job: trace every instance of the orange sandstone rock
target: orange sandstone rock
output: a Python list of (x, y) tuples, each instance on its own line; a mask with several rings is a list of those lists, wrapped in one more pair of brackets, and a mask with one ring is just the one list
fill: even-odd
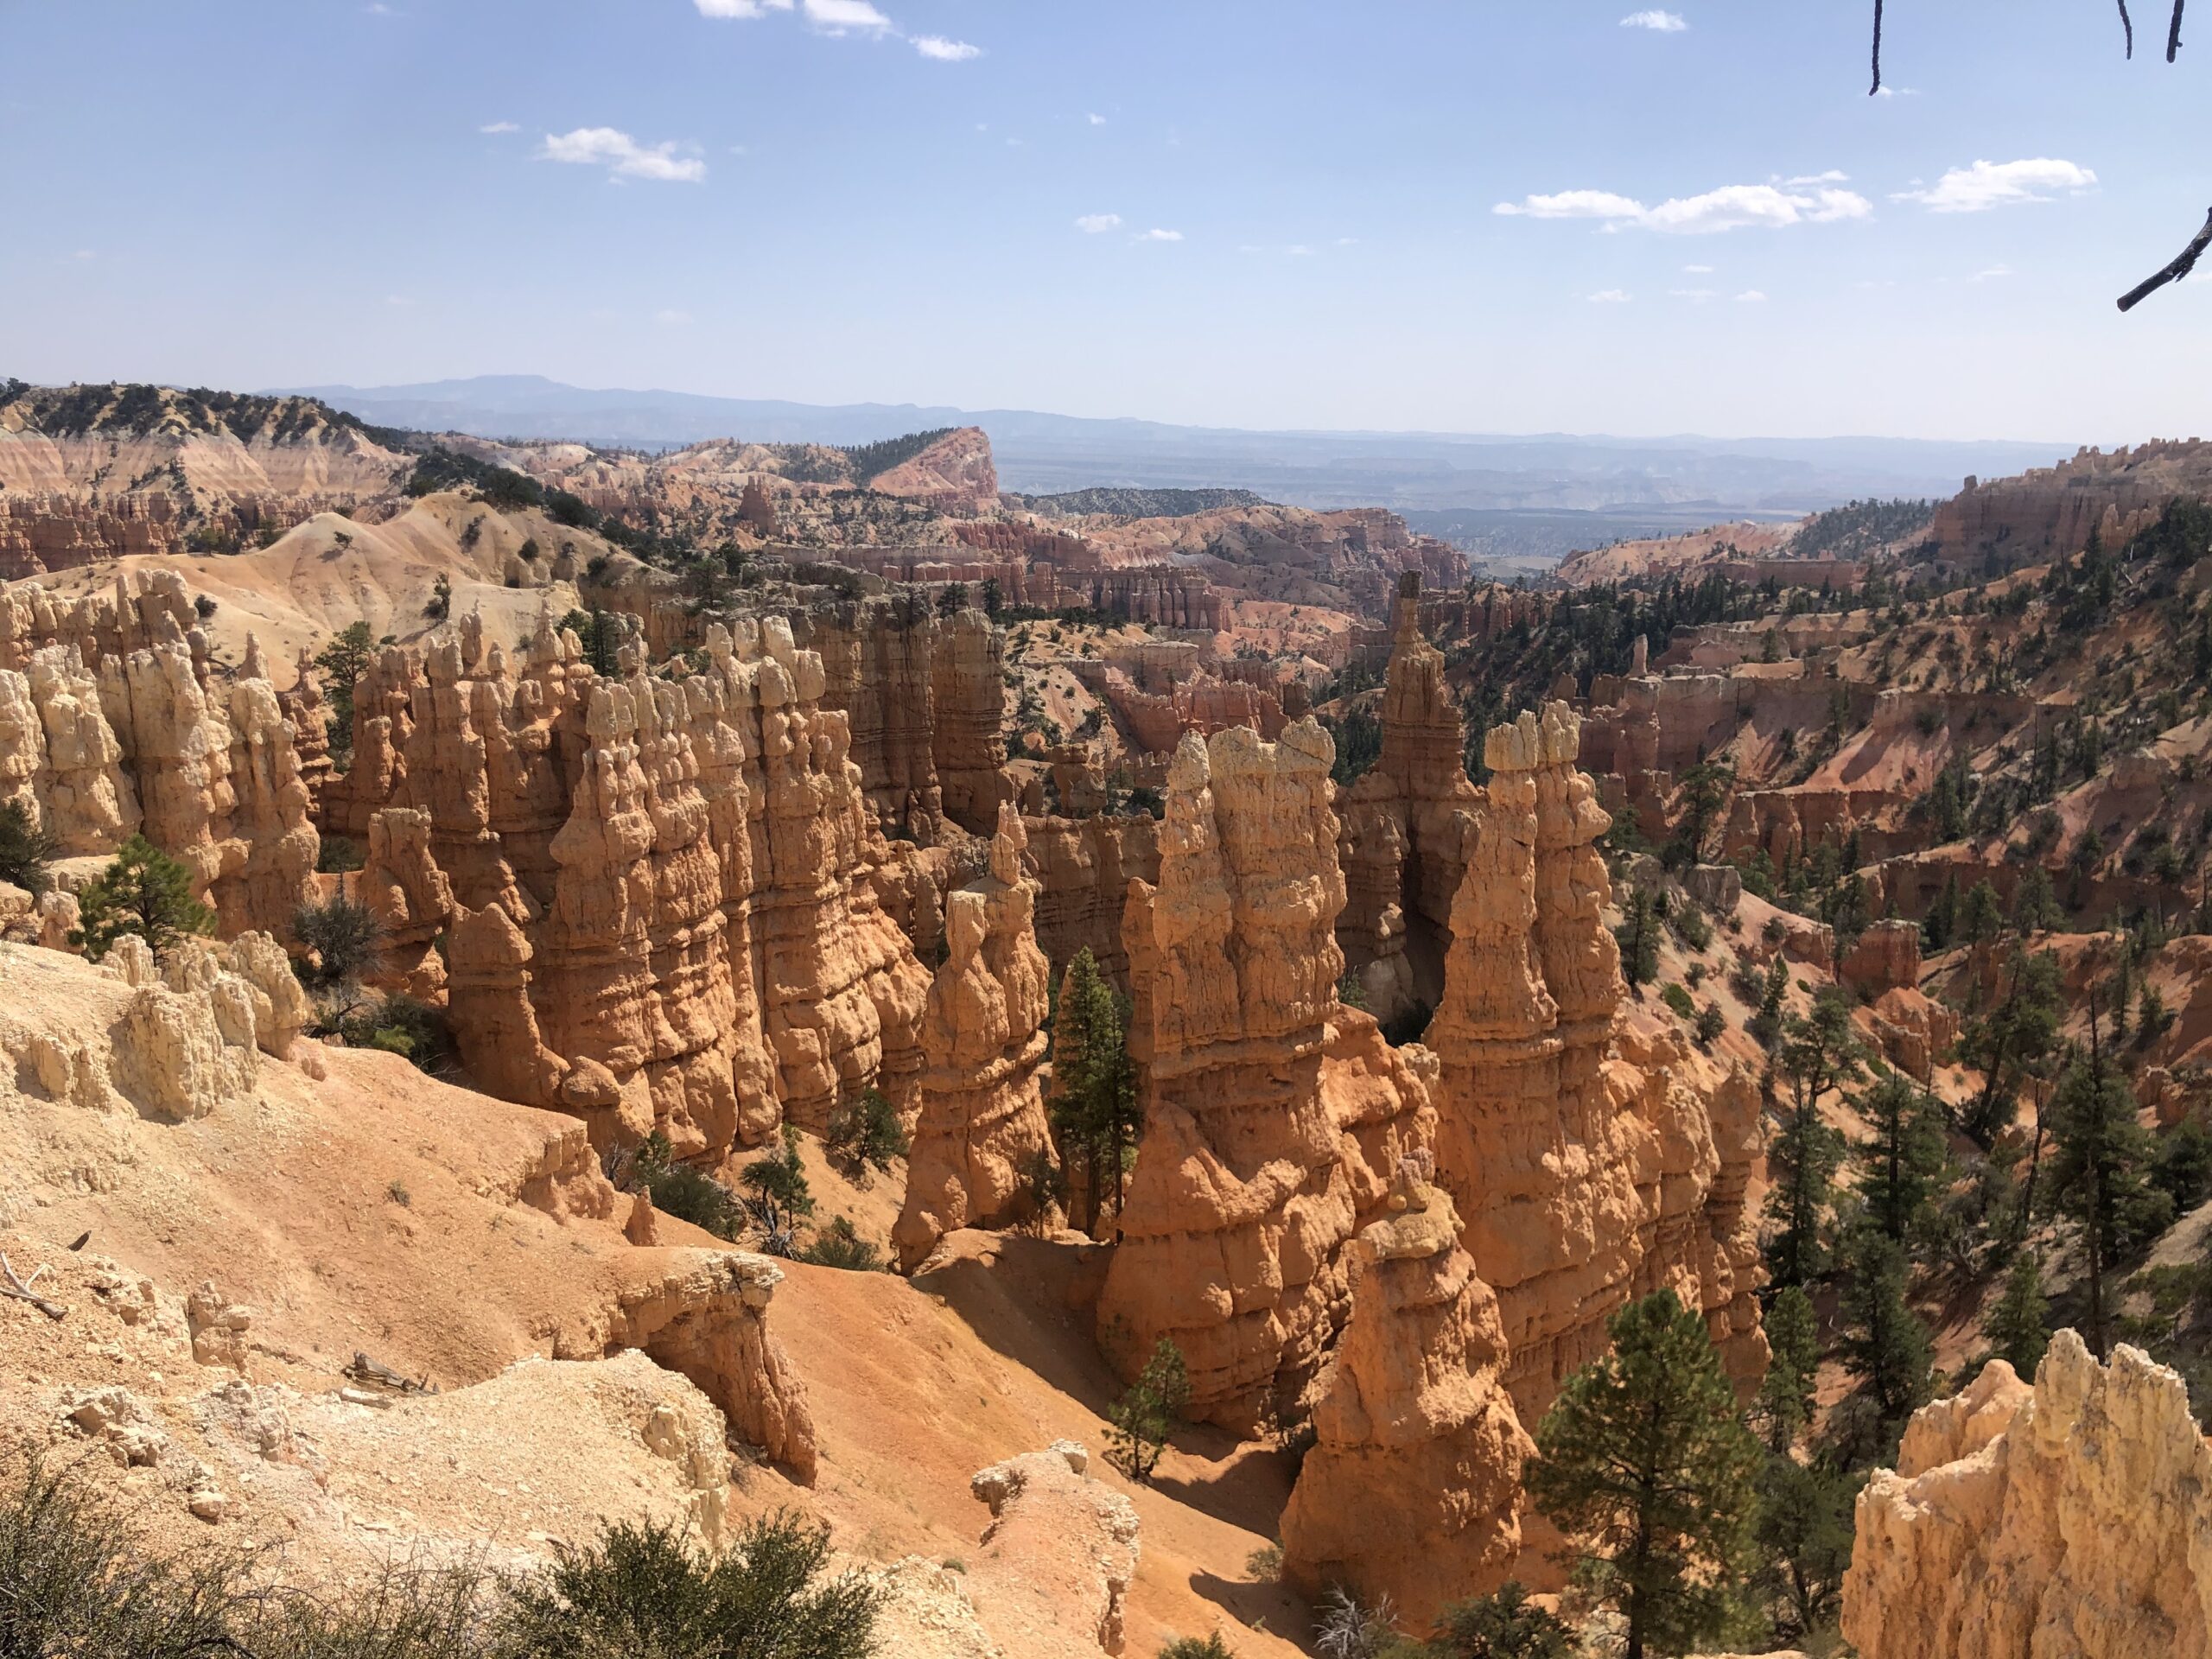
[(2123, 1344), (2101, 1367), (2072, 1330), (2057, 1332), (2030, 1389), (2001, 1362), (1991, 1363), (1963, 1395), (1922, 1408), (1906, 1433), (1897, 1471), (1879, 1471), (1859, 1496), (1853, 1561), (1844, 1584), (1843, 1632), (1864, 1659), (2031, 1659), (2063, 1654), (2103, 1659), (2154, 1655), (2199, 1659), (2212, 1652), (2212, 1459), (2179, 1376)]
[(1505, 1579), (1521, 1544), (1519, 1470), (1535, 1449), (1501, 1381), (1506, 1346), (1495, 1296), (1459, 1243), (1460, 1224), (1448, 1195), (1431, 1184), (1426, 1154), (1406, 1158), (1390, 1192), (1390, 1213), (1362, 1230), (1355, 1243), (1352, 1317), (1318, 1385), (1313, 1415), (1317, 1442), (1306, 1456), (1281, 1527), (1286, 1569), (1310, 1596), (1342, 1584), (1371, 1604), (1388, 1594), (1413, 1629), (1427, 1628), (1447, 1602), (1490, 1591)]
[(1433, 1132), (1428, 1084), (1418, 1052), (1389, 1050), (1371, 1018), (1338, 1003), (1336, 987), (1343, 966), (1332, 930), (1344, 899), (1329, 776), (1334, 746), (1315, 721), (1300, 720), (1271, 744), (1243, 727), (1183, 741), (1171, 768), (1158, 883), (1133, 882), (1125, 925), (1135, 1001), (1129, 1044), (1141, 1071), (1147, 1128), (1097, 1313), (1112, 1360), (1131, 1376), (1163, 1335), (1181, 1349), (1192, 1377), (1192, 1414), (1249, 1430), (1300, 1399), (1348, 1311), (1348, 1243), (1360, 1219), (1382, 1205), (1387, 1170)]
[(912, 1270), (945, 1233), (964, 1226), (997, 1226), (1021, 1213), (1027, 1175), (1039, 1159), (1050, 1159), (1052, 1141), (1038, 1075), (1046, 1048), (1049, 965), (1035, 942), (1032, 919), (1039, 883), (1022, 874), (1023, 821), (1010, 802), (1002, 807), (988, 874), (950, 896), (947, 911), (948, 958), (931, 986), (920, 1027), (925, 1056), (920, 1116), (913, 1134), (904, 1207), (893, 1235), (903, 1268)]

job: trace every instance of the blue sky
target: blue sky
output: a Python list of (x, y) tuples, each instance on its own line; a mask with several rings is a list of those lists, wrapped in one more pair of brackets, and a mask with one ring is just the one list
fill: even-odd
[(2139, 0), (2135, 61), (2105, 0), (1888, 0), (1887, 98), (1866, 97), (1870, 0), (1680, 0), (1637, 25), (1625, 0), (199, 0), (190, 5), (0, 0), (1, 371), (35, 379), (150, 378), (238, 387), (537, 372), (573, 382), (825, 402), (911, 401), (1257, 426), (1791, 435), (1850, 434), (2126, 442), (2212, 428), (2212, 282), (2172, 288), (2122, 319), (2113, 298), (2180, 249), (2212, 200), (2212, 37), (2165, 65), (2164, 0)]

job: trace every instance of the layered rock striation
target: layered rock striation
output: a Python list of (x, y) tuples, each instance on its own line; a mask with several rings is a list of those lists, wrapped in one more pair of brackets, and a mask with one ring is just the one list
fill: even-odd
[(189, 869), (195, 894), (210, 904), (226, 936), (257, 929), (289, 937), (296, 908), (313, 897), (320, 845), (295, 736), (257, 647), (250, 641), (244, 665), (227, 677), (213, 670), (179, 582), (120, 585), (112, 599), (57, 606), (34, 587), (17, 588), (0, 599), (0, 658), (16, 665), (0, 668), (0, 796), (18, 802), (33, 824), (53, 835), (63, 856), (106, 855), (138, 833)]
[(1039, 1074), (1047, 1046), (1050, 965), (1037, 944), (1032, 921), (1039, 883), (1022, 873), (1025, 829), (1020, 813), (1007, 803), (991, 846), (989, 870), (979, 880), (949, 895), (946, 908), (947, 961), (932, 982), (919, 1027), (924, 1057), (920, 1114), (912, 1135), (904, 1207), (893, 1235), (903, 1268), (913, 1269), (946, 1233), (965, 1226), (997, 1226), (1020, 1216), (1037, 1164), (1052, 1154)]
[(2030, 1389), (2002, 1361), (1991, 1363), (1963, 1395), (1922, 1408), (1907, 1432), (1896, 1471), (1879, 1471), (1859, 1496), (1853, 1560), (1844, 1586), (1843, 1632), (1864, 1659), (2038, 1659), (2062, 1655), (2107, 1659), (2155, 1655), (2194, 1659), (2212, 1654), (2212, 1455), (2194, 1419), (2183, 1378), (2125, 1344), (2101, 1366), (2073, 1331), (2056, 1334)]
[[(928, 978), (865, 876), (883, 853), (850, 762), (845, 716), (822, 707), (823, 669), (772, 617), (732, 634), (711, 629), (702, 669), (649, 673), (633, 648), (610, 679), (584, 665), (577, 640), (543, 621), (512, 666), (466, 624), (424, 655), (390, 650), (356, 690), (353, 770), (325, 790), (325, 811), (368, 832), (363, 892), (388, 924), (401, 971), (426, 990), (446, 982), (453, 1027), (471, 1072), (505, 1097), (582, 1114), (607, 1143), (660, 1131), (683, 1156), (711, 1160), (766, 1137), (786, 1117), (818, 1129), (842, 1097), (873, 1085), (911, 1106), (921, 1058), (915, 1035)], [(442, 970), (430, 946), (444, 938)]]
[(1338, 1001), (1342, 961), (1332, 931), (1344, 900), (1327, 734), (1311, 719), (1294, 722), (1272, 744), (1244, 727), (1183, 740), (1170, 770), (1158, 882), (1132, 882), (1125, 924), (1133, 1000), (1129, 1046), (1141, 1073), (1147, 1136), (1118, 1222), (1122, 1236), (1097, 1309), (1110, 1358), (1132, 1376), (1162, 1336), (1181, 1350), (1192, 1378), (1192, 1414), (1249, 1430), (1298, 1405), (1349, 1311), (1349, 1243), (1361, 1219), (1380, 1211), (1389, 1171), (1433, 1135), (1433, 1114), (1419, 1052), (1389, 1049), (1372, 1019)]
[(1765, 1360), (1754, 1300), (1756, 1251), (1744, 1211), (1744, 1189), (1758, 1141), (1755, 1093), (1741, 1076), (1704, 1075), (1677, 1041), (1624, 1024), (1618, 949), (1602, 918), (1611, 882), (1595, 843), (1608, 825), (1588, 778), (1574, 769), (1580, 728), (1572, 711), (1558, 703), (1485, 736), (1491, 777), (1454, 907), (1444, 999), (1424, 1038), (1441, 1063), (1437, 1168), (1465, 1223), (1465, 1246), (1497, 1293), (1510, 1354), (1507, 1376), (1525, 1422), (1536, 1421), (1567, 1375), (1605, 1350), (1605, 1319), (1631, 1295), (1666, 1286), (1703, 1310), (1740, 1381), (1756, 1378)]
[(1313, 1417), (1316, 1442), (1306, 1455), (1281, 1527), (1286, 1569), (1309, 1596), (1344, 1585), (1370, 1602), (1387, 1592), (1414, 1628), (1427, 1628), (1447, 1602), (1491, 1590), (1507, 1576), (1520, 1546), (1520, 1468), (1535, 1450), (1501, 1380), (1506, 1343), (1495, 1296), (1459, 1243), (1460, 1224), (1447, 1194), (1432, 1184), (1426, 1154), (1402, 1160), (1385, 1217), (1364, 1227), (1355, 1239), (1352, 1315), (1319, 1384)]

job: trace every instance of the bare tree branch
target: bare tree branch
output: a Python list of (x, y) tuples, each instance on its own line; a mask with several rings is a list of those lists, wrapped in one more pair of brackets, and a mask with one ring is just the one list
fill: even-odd
[(2174, 62), (2181, 45), (2180, 32), (2185, 0), (2175, 0), (2167, 46), (2166, 60), (2170, 64)]
[(66, 1307), (36, 1294), (33, 1287), (47, 1269), (42, 1266), (34, 1270), (28, 1281), (20, 1278), (3, 1254), (0, 1254), (0, 1274), (4, 1274), (5, 1283), (0, 1283), (0, 1295), (27, 1302), (55, 1321), (64, 1319), (68, 1312)]
[(2120, 14), (2124, 28), (2126, 41), (2126, 56), (2132, 61), (2133, 51), (2133, 27), (2126, 0), (2118, 0)]
[(2208, 248), (2212, 246), (2212, 213), (2208, 213), (2206, 222), (2181, 253), (2170, 264), (2120, 298), (2117, 307), (2124, 313), (2164, 286), (2188, 276)]
[(1870, 98), (1878, 94), (1882, 86), (1881, 68), (1881, 59), (1884, 0), (1875, 0), (1872, 52), (1872, 85), (1870, 90)]

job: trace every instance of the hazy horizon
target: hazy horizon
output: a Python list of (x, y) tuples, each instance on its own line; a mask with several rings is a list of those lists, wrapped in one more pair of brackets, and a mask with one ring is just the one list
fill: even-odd
[(0, 99), (0, 137), (37, 163), (10, 176), (14, 258), (0, 268), (0, 370), (33, 378), (142, 379), (231, 386), (404, 385), (529, 366), (561, 382), (831, 405), (861, 403), (1039, 411), (1246, 431), (1982, 439), (1993, 433), (2066, 433), (2107, 448), (2197, 429), (2212, 359), (2212, 281), (2171, 286), (2124, 318), (2113, 298), (2174, 256), (2203, 216), (2193, 144), (2202, 70), (2147, 48), (2127, 60), (2112, 10), (2073, 0), (1890, 10), (1886, 97), (1868, 98), (1866, 8), (1578, 0), (1533, 10), (1283, 0), (1035, 8), (1008, 0), (214, 0), (135, 13), (124, 29), (99, 8), (0, 8), (0, 43), (19, 71)]

